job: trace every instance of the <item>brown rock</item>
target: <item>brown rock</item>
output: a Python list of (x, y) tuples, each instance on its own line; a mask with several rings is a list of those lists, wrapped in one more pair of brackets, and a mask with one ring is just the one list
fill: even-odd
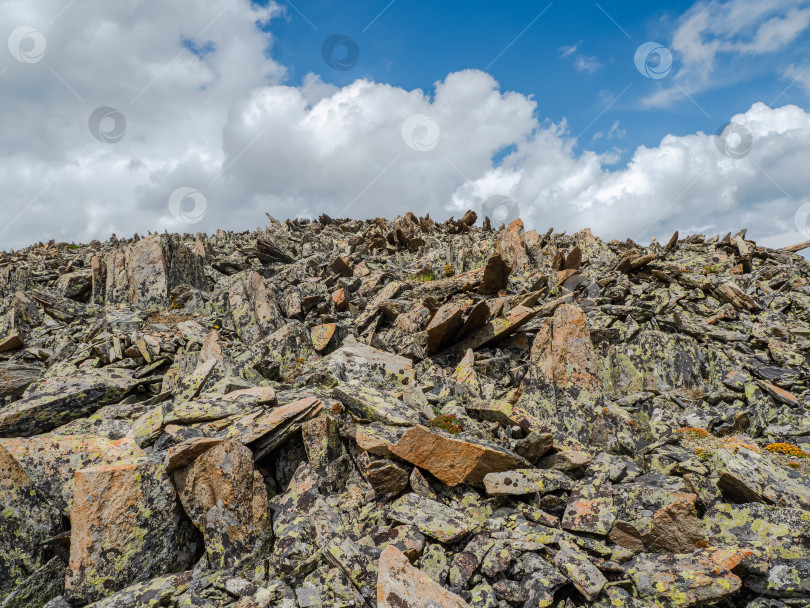
[(464, 311), (466, 308), (466, 303), (456, 302), (449, 302), (440, 308), (431, 320), (426, 329), (427, 334), (426, 345), (429, 354), (438, 352), (441, 348), (449, 343), (463, 323), (462, 319)]
[(401, 493), (408, 486), (409, 478), (408, 470), (403, 466), (388, 460), (375, 460), (368, 465), (366, 472), (366, 479), (375, 491), (378, 496), (388, 498), (393, 497)]
[(4, 337), (0, 338), (0, 352), (5, 352), (21, 348), (24, 344), (22, 339), (18, 332), (15, 331), (10, 333)]
[(458, 596), (446, 590), (426, 574), (410, 565), (406, 556), (394, 546), (389, 546), (382, 553), (378, 563), (377, 608), (426, 608), (431, 606), (446, 608), (467, 608), (468, 604)]
[(541, 375), (558, 387), (576, 397), (582, 392), (597, 393), (601, 391), (602, 385), (598, 377), (597, 360), (591, 340), (586, 316), (580, 307), (573, 304), (562, 304), (555, 311), (551, 323), (546, 325), (544, 330), (539, 331), (532, 346), (532, 360), (538, 362)]
[(345, 290), (344, 288), (339, 288), (332, 293), (331, 298), (335, 306), (337, 311), (345, 311), (348, 307), (348, 302)]
[(353, 272), (349, 258), (340, 257), (336, 257), (330, 264), (330, 269), (337, 274), (342, 277), (349, 277), (353, 276)]
[(201, 455), (189, 465), (175, 472), (173, 476), (183, 506), (196, 527), (203, 533), (209, 563), (214, 570), (232, 566), (251, 554), (260, 540), (267, 523), (267, 493), (262, 477), (253, 467), (253, 456), (251, 450), (239, 442), (230, 440), (218, 444)]
[(175, 492), (162, 465), (145, 458), (78, 470), (75, 475), (75, 493), (71, 515), (70, 558), (65, 584), (66, 596), (87, 602), (101, 598), (132, 583), (143, 581), (168, 572), (183, 570), (191, 564), (197, 552), (197, 544), (191, 523), (184, 517)]
[(334, 323), (328, 323), (313, 327), (311, 330), (311, 336), (313, 348), (317, 351), (323, 351), (327, 347), (333, 336), (336, 330), (337, 325)]
[(703, 522), (698, 516), (694, 502), (696, 497), (693, 493), (690, 500), (684, 497), (677, 500), (659, 509), (653, 516), (649, 532), (643, 535), (643, 541), (649, 550), (659, 553), (688, 553), (696, 548), (707, 547)]
[(506, 288), (509, 275), (512, 269), (504, 260), (501, 254), (494, 254), (488, 261), (485, 267), (483, 277), (479, 286), (478, 293), (482, 295), (490, 295), (498, 293), (501, 290)]
[(477, 483), (482, 481), (487, 473), (504, 471), (519, 468), (526, 465), (518, 455), (486, 445), (454, 438), (431, 431), (423, 426), (418, 425), (404, 433), (398, 442), (389, 448), (391, 453), (429, 472), (448, 485), (455, 486), (464, 483)]
[(188, 465), (200, 455), (223, 441), (219, 438), (195, 437), (182, 442), (169, 448), (166, 459), (166, 471), (170, 472)]

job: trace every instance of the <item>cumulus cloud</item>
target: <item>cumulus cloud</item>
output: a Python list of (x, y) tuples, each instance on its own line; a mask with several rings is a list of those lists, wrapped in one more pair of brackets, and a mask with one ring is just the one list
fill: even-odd
[[(699, 133), (683, 137), (666, 136), (656, 148), (638, 147), (625, 169), (612, 171), (605, 170), (605, 158), (588, 152), (575, 157), (568, 148), (559, 148), (556, 156), (549, 162), (548, 146), (530, 142), (517, 150), (514, 155), (479, 181), (459, 190), (454, 197), (458, 210), (465, 206), (466, 198), (481, 197), (492, 184), (499, 185), (520, 204), (521, 214), (529, 225), (553, 225), (572, 230), (591, 225), (602, 236), (636, 238), (643, 241), (655, 236), (661, 239), (675, 230), (712, 233), (748, 227), (751, 235), (771, 244), (781, 244), (806, 238), (794, 225), (794, 213), (807, 199), (810, 180), (799, 168), (801, 159), (810, 155), (810, 145), (804, 142), (810, 133), (810, 114), (795, 106), (772, 109), (759, 102), (745, 113), (730, 118), (740, 127), (729, 132), (725, 142), (712, 134)], [(740, 139), (749, 136), (751, 144), (749, 153)], [(566, 142), (564, 134), (559, 134), (558, 141)], [(733, 158), (738, 150), (743, 156)]]
[[(810, 158), (810, 115), (796, 106), (770, 108), (760, 103), (732, 119), (750, 133), (753, 148), (739, 159), (720, 153), (714, 134), (667, 136), (657, 146), (628, 152), (629, 163), (616, 169), (622, 151), (599, 153), (581, 149), (565, 123), (545, 122), (534, 98), (501, 89), (491, 75), (472, 69), (449, 74), (429, 91), (411, 90), (363, 79), (339, 88), (310, 73), (299, 87), (285, 86), (285, 69), (273, 61), (270, 36), (256, 24), (268, 21), (277, 11), (238, 1), (229, 4), (181, 0), (168, 6), (153, 0), (119, 4), (86, 0), (80, 12), (54, 4), (38, 13), (23, 3), (0, 0), (3, 33), (26, 23), (43, 33), (49, 47), (41, 60), (28, 64), (6, 58), (0, 91), (4, 128), (0, 135), (0, 248), (16, 247), (51, 238), (81, 241), (150, 230), (193, 231), (252, 228), (265, 222), (264, 211), (280, 218), (303, 216), (391, 217), (409, 211), (442, 219), (470, 208), (479, 210), (496, 193), (516, 199), (527, 228), (576, 230), (590, 225), (602, 237), (664, 238), (675, 230), (713, 232), (749, 226), (752, 236), (774, 243), (805, 239), (792, 224), (794, 215), (810, 188), (810, 176), (803, 169)], [(94, 136), (87, 121), (101, 105), (116, 109), (126, 120), (125, 136), (113, 144), (99, 139), (115, 139), (117, 114), (105, 112)], [(623, 132), (616, 120), (604, 138), (620, 138)], [(197, 192), (179, 204), (178, 193)]]

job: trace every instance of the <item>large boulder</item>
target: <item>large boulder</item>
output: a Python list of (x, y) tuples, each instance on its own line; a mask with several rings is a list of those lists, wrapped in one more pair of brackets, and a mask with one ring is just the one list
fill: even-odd
[(192, 564), (199, 551), (199, 536), (182, 510), (176, 493), (162, 464), (146, 457), (79, 470), (75, 474), (75, 491), (71, 517), (70, 559), (66, 579), (66, 594), (74, 600), (88, 602), (102, 598), (133, 583), (146, 580), (164, 573), (183, 570)]

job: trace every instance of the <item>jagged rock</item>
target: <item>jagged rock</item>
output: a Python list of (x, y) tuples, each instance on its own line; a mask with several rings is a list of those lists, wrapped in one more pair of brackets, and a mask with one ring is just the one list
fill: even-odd
[(409, 476), (407, 469), (391, 461), (381, 460), (376, 460), (369, 464), (366, 471), (366, 479), (380, 497), (394, 497), (401, 493), (408, 486)]
[(253, 455), (247, 447), (236, 441), (231, 440), (217, 444), (194, 459), (192, 463), (176, 471), (173, 478), (182, 505), (194, 524), (203, 533), (208, 563), (214, 570), (231, 567), (250, 555), (262, 540), (264, 531), (267, 526), (267, 494), (263, 479), (253, 467)]
[(796, 508), (810, 509), (810, 478), (774, 463), (767, 461), (760, 453), (744, 448), (739, 448), (736, 452), (726, 449), (720, 449), (714, 455), (720, 461), (718, 485), (721, 490), (741, 502), (761, 502)]
[(649, 532), (642, 536), (645, 545), (649, 550), (664, 553), (687, 553), (695, 548), (707, 546), (703, 523), (698, 516), (693, 500), (682, 498), (661, 508), (653, 514)]
[(593, 565), (586, 554), (580, 550), (572, 543), (566, 543), (554, 557), (554, 563), (573, 583), (577, 590), (589, 601), (596, 599), (608, 581), (600, 570)]
[(392, 454), (428, 471), (446, 484), (453, 486), (463, 483), (477, 483), (483, 481), (487, 473), (516, 469), (525, 464), (520, 457), (507, 451), (476, 442), (467, 441), (431, 431), (420, 424), (404, 433), (397, 443), (388, 448)]
[(443, 588), (427, 575), (410, 565), (406, 557), (394, 547), (388, 547), (381, 554), (378, 566), (377, 597), (377, 608), (402, 608), (412, 606), (427, 606), (434, 605), (449, 608), (467, 608), (468, 604), (459, 597)]
[[(162, 464), (146, 459), (139, 459), (83, 469), (76, 472), (74, 499), (71, 515), (70, 557), (65, 584), (66, 595), (77, 600), (90, 601), (104, 597), (111, 592), (171, 570), (182, 570), (190, 565), (197, 551), (198, 543), (191, 524), (182, 512), (178, 499)], [(150, 560), (143, 560), (141, 556), (148, 552)]]
[[(746, 241), (744, 231), (721, 238), (692, 235), (646, 246), (630, 240), (603, 242), (590, 232), (525, 231), (520, 219), (504, 227), (475, 227), (475, 212), (443, 222), (408, 214), (389, 220), (273, 220), (254, 232), (148, 236), (71, 246), (54, 241), (0, 256), (0, 602), (67, 608), (95, 600), (92, 608), (297, 608), (374, 606), (385, 568), (384, 551), (398, 550), (422, 571), (398, 582), (418, 595), (383, 601), (442, 605), (464, 599), (473, 607), (724, 605), (793, 608), (807, 601), (810, 474), (808, 355), (810, 351), (810, 265), (799, 256)], [(59, 576), (60, 558), (67, 560), (68, 577)]]
[(53, 505), (38, 491), (37, 486), (20, 465), (0, 443), (0, 502), (3, 506), (0, 516), (0, 602), (9, 593), (23, 585), (28, 573), (35, 572), (43, 563), (43, 555), (41, 543), (61, 530), (61, 522), (58, 508)]
[(64, 592), (64, 582), (65, 562), (61, 557), (57, 556), (51, 559), (34, 572), (26, 579), (19, 582), (13, 592), (6, 597), (0, 604), (1, 608), (40, 608), (46, 605), (48, 601)]

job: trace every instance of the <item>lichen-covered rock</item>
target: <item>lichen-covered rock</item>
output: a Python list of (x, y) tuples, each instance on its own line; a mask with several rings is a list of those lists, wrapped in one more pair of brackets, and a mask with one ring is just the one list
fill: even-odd
[(60, 556), (56, 556), (40, 567), (26, 579), (19, 582), (12, 593), (7, 596), (0, 604), (4, 608), (43, 608), (51, 599), (61, 595), (64, 591), (64, 582), (65, 562)]
[(236, 441), (231, 440), (219, 443), (203, 453), (186, 466), (176, 471), (173, 475), (181, 503), (194, 524), (203, 534), (208, 564), (214, 570), (232, 567), (251, 555), (263, 541), (268, 524), (267, 494), (263, 478), (253, 467), (253, 454), (247, 447)]
[(444, 543), (452, 543), (466, 536), (471, 530), (471, 524), (460, 514), (438, 502), (427, 499), (415, 493), (409, 493), (394, 501), (388, 511), (388, 517), (396, 522), (410, 524), (419, 529), (425, 535)]
[(741, 447), (737, 450), (721, 449), (714, 454), (719, 463), (718, 470), (719, 475), (718, 486), (725, 492), (740, 502), (760, 502), (810, 510), (810, 478), (790, 469), (769, 461), (762, 455), (752, 450)]
[(628, 575), (632, 580), (640, 597), (655, 601), (659, 598), (669, 606), (691, 606), (716, 602), (731, 595), (742, 586), (741, 578), (731, 572), (744, 558), (751, 554), (750, 550), (731, 548), (727, 549), (715, 548), (708, 548), (688, 554), (641, 554), (628, 562), (626, 569)]
[(753, 552), (740, 563), (750, 575), (744, 579), (744, 584), (756, 592), (776, 597), (800, 597), (808, 594), (807, 582), (810, 578), (810, 562), (807, 557), (810, 552), (810, 511), (752, 503), (741, 505), (722, 503), (715, 506), (706, 513), (704, 521), (708, 532), (715, 542), (743, 547)]
[(393, 219), (274, 220), (253, 232), (147, 236), (78, 245), (50, 241), (0, 256), (0, 601), (74, 608), (96, 599), (95, 608), (372, 608), (386, 575), (382, 553), (396, 549), (418, 569), (391, 583), (411, 594), (387, 595), (382, 602), (435, 608), (464, 600), (474, 607), (643, 608), (722, 604), (731, 608), (797, 608), (810, 600), (808, 362), (810, 350), (810, 264), (797, 254), (807, 243), (776, 251), (746, 239), (745, 231), (725, 236), (675, 235), (666, 242), (602, 241), (586, 230), (573, 234), (525, 230), (520, 219), (500, 228), (472, 213), (442, 222), (408, 213)]
[(488, 494), (494, 496), (521, 495), (536, 493), (547, 493), (559, 490), (570, 490), (572, 486), (572, 480), (562, 473), (552, 469), (517, 469), (508, 472), (488, 473), (484, 478), (484, 485)]
[(458, 596), (446, 590), (424, 573), (410, 565), (406, 557), (394, 547), (388, 547), (382, 553), (379, 560), (378, 569), (377, 592), (376, 596), (377, 608), (419, 608), (433, 605), (445, 608), (467, 608), (468, 604)]
[(61, 531), (61, 520), (58, 508), (52, 504), (41, 493), (34, 482), (15, 459), (0, 445), (0, 520), (0, 603), (4, 596), (23, 584), (24, 579), (42, 565), (44, 555), (40, 543)]
[(105, 405), (122, 399), (137, 383), (131, 371), (120, 369), (102, 369), (100, 370), (88, 370), (68, 378), (46, 378), (30, 385), (22, 398), (0, 411), (0, 437), (20, 437), (43, 433), (71, 421), (88, 415)]
[(70, 555), (65, 586), (67, 595), (81, 601), (100, 599), (123, 587), (167, 572), (182, 570), (190, 566), (198, 551), (198, 538), (185, 514), (162, 464), (146, 458), (82, 469), (75, 473), (74, 500), (70, 518), (71, 524)]

